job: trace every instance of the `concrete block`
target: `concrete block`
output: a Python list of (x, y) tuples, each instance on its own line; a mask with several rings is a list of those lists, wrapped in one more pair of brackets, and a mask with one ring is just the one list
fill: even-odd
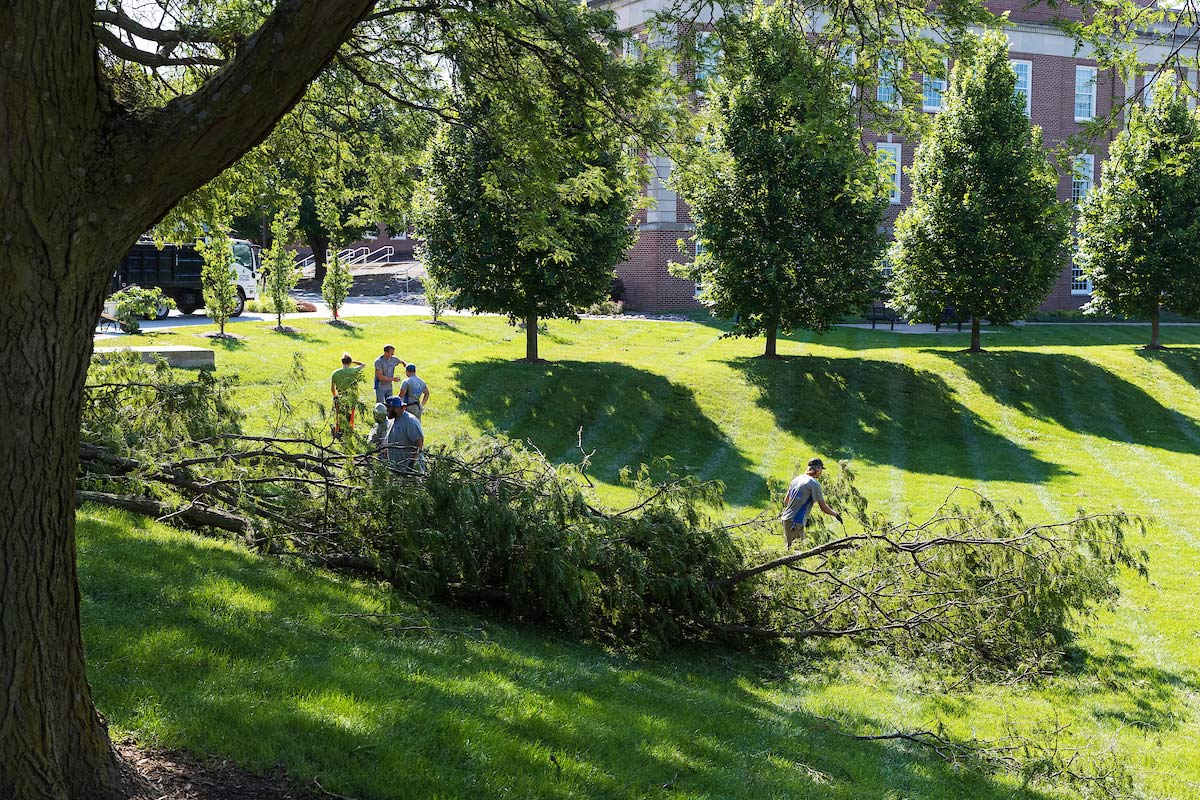
[(161, 358), (174, 367), (193, 369), (215, 367), (215, 354), (213, 350), (199, 347), (179, 345), (154, 345), (156, 346), (100, 347), (94, 350), (95, 357), (102, 361), (105, 359), (106, 354), (128, 351), (138, 354), (144, 363), (153, 363), (157, 358)]

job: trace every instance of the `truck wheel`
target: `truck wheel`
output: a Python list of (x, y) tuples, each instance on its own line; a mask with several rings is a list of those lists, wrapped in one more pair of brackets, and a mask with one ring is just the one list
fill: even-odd
[(241, 316), (245, 309), (246, 301), (246, 297), (244, 292), (239, 286), (237, 289), (237, 303), (231, 316), (233, 317), (237, 317)]
[(160, 301), (157, 306), (154, 318), (157, 320), (165, 319), (169, 315), (170, 307), (165, 301)]
[(189, 315), (194, 314), (198, 310), (198, 306), (193, 305), (181, 304), (178, 307), (179, 312), (182, 314)]

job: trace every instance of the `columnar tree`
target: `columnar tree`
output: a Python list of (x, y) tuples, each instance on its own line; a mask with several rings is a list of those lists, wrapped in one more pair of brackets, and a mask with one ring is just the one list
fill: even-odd
[(891, 283), (892, 305), (914, 321), (937, 321), (948, 307), (971, 320), (971, 351), (980, 351), (980, 319), (1008, 325), (1040, 305), (1065, 265), (1070, 208), (1057, 200), (1058, 175), (1044, 150), (1041, 131), (1030, 123), (1023, 99), (1015, 93), (1016, 76), (1009, 65), (1007, 38), (994, 32), (965, 48), (951, 75), (951, 85), (944, 106), (918, 148), (910, 174), (913, 199), (897, 221), (890, 257), (894, 270)]
[(727, 41), (727, 48), (708, 126), (697, 147), (686, 155), (677, 173), (677, 186), (692, 208), (699, 254), (689, 265), (676, 267), (677, 273), (701, 283), (700, 300), (717, 312), (735, 318), (732, 336), (766, 336), (765, 357), (777, 357), (776, 335), (798, 329), (825, 331), (847, 312), (859, 310), (878, 292), (878, 260), (884, 244), (879, 229), (887, 197), (873, 153), (865, 152), (850, 107), (850, 97), (839, 65), (792, 25), (791, 17), (774, 8), (759, 8)]
[(298, 282), (299, 274), (292, 252), (288, 249), (288, 245), (295, 233), (297, 220), (296, 215), (297, 200), (294, 195), (286, 199), (270, 224), (271, 244), (264, 256), (264, 263), (266, 291), (277, 318), (276, 330), (283, 330), (282, 316), (287, 311), (291, 292)]
[(1101, 184), (1085, 199), (1080, 219), (1077, 260), (1092, 283), (1093, 296), (1089, 310), (1146, 317), (1152, 321), (1149, 349), (1159, 349), (1160, 309), (1164, 307), (1188, 315), (1200, 314), (1200, 169), (1200, 123), (1180, 92), (1159, 88), (1151, 108), (1131, 107), (1128, 127), (1117, 136), (1105, 161)]
[(238, 312), (239, 301), (232, 241), (223, 226), (213, 230), (207, 238), (197, 241), (197, 248), (203, 259), (201, 277), (203, 298), (207, 313), (218, 325), (221, 338), (225, 336), (225, 327), (229, 319)]

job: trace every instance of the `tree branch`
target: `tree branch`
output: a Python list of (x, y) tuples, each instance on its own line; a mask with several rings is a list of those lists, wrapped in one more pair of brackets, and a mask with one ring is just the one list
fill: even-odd
[(224, 59), (200, 55), (192, 56), (173, 57), (141, 50), (121, 40), (116, 34), (101, 26), (94, 28), (97, 41), (115, 56), (123, 60), (154, 68), (177, 66), (221, 66), (226, 63)]

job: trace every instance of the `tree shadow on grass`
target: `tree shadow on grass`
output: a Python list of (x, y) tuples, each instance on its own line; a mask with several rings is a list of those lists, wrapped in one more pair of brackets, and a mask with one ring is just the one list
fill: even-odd
[(915, 473), (943, 475), (970, 480), (998, 480), (1041, 483), (1065, 471), (1059, 465), (1045, 462), (999, 433), (991, 424), (959, 402), (951, 388), (938, 375), (895, 362), (856, 358), (832, 359), (813, 355), (781, 360), (741, 358), (731, 362), (756, 390), (753, 401), (773, 414), (777, 425), (807, 443), (817, 456), (894, 466)]
[(1004, 350), (981, 355), (927, 351), (956, 363), (996, 401), (1037, 419), (1052, 422), (1067, 430), (1119, 442), (1153, 447), (1177, 452), (1194, 453), (1200, 450), (1200, 429), (1192, 419), (1159, 403), (1151, 394), (1098, 365), (1074, 355)]
[(1063, 689), (1065, 694), (1080, 698), (1098, 695), (1103, 697), (1091, 713), (1096, 719), (1122, 726), (1133, 726), (1143, 730), (1160, 731), (1172, 730), (1187, 720), (1185, 696), (1200, 693), (1200, 680), (1195, 673), (1183, 674), (1159, 668), (1140, 659), (1129, 644), (1112, 638), (1108, 638), (1089, 649), (1067, 647), (1067, 670), (1077, 676), (1094, 676), (1094, 681), (1077, 683), (1075, 688)]
[[(797, 710), (786, 696), (775, 702), (752, 676), (764, 663), (749, 656), (711, 657), (693, 652), (655, 660), (620, 658), (588, 645), (554, 640), (545, 634), (392, 601), (396, 617), (378, 616), (386, 592), (309, 571), (293, 571), (234, 548), (138, 529), (118, 516), (83, 521), (80, 527), (81, 580), (90, 675), (100, 709), (118, 729), (203, 756), (226, 758), (256, 771), (282, 766), (295, 780), (363, 800), (398, 797), (635, 797), (810, 798), (814, 800), (892, 797), (1042, 800), (1044, 794), (886, 743), (858, 741), (844, 737), (832, 723)], [(885, 722), (851, 711), (840, 722), (857, 730), (883, 731)]]
[(1151, 350), (1139, 349), (1137, 354), (1148, 361), (1155, 361), (1162, 364), (1174, 372), (1194, 387), (1200, 387), (1200, 348), (1192, 347), (1183, 348), (1179, 347), (1171, 347), (1163, 350)]
[(528, 440), (554, 462), (576, 462), (580, 459), (578, 432), (583, 427), (583, 448), (596, 451), (591, 463), (592, 474), (613, 483), (623, 467), (651, 462), (655, 457), (672, 456), (676, 470), (693, 472), (703, 478), (724, 480), (733, 497), (760, 496), (766, 491), (761, 477), (751, 471), (749, 462), (698, 405), (692, 390), (656, 374), (620, 363), (561, 361), (543, 364), (491, 360), (455, 363), (451, 367), (459, 406), (480, 428), (502, 432), (513, 438)]

